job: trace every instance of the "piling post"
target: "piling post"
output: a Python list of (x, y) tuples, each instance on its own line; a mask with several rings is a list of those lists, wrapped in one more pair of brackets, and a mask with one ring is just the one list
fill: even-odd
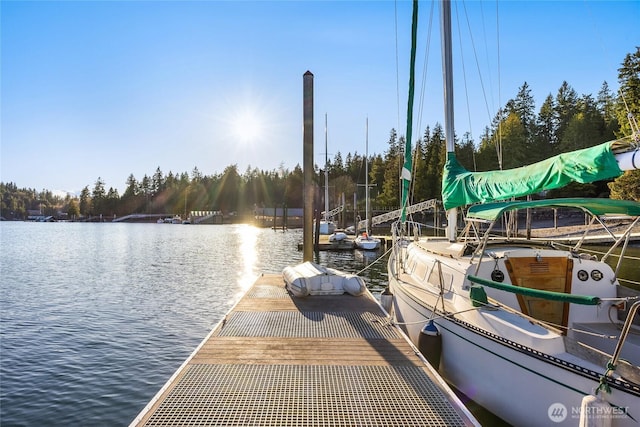
[(303, 229), (303, 262), (313, 261), (313, 232), (312, 234), (314, 208), (313, 159), (313, 75), (309, 70), (303, 74), (303, 172), (304, 194)]
[(287, 207), (286, 203), (283, 203), (283, 222), (282, 227), (283, 233), (287, 228)]
[(275, 230), (277, 229), (277, 207), (274, 207), (273, 224), (272, 228)]

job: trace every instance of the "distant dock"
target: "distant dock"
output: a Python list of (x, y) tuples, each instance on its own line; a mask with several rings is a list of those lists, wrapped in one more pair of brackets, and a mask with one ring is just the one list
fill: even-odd
[(386, 314), (370, 293), (357, 297), (351, 295), (294, 297), (286, 291), (282, 275), (263, 275), (210, 333), (135, 419), (130, 426), (201, 425), (216, 426), (466, 426), (479, 424), (445, 383), (398, 328), (389, 323)]

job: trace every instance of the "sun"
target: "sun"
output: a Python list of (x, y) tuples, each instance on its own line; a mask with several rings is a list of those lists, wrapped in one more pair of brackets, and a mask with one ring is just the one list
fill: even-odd
[(265, 130), (265, 126), (263, 118), (253, 109), (247, 108), (235, 114), (231, 121), (232, 135), (240, 142), (244, 144), (250, 144), (262, 137)]

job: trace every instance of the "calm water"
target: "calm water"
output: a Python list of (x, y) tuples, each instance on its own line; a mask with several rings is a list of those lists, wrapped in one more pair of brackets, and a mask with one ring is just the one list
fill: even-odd
[[(302, 262), (302, 254), (296, 247), (303, 237), (300, 229), (284, 232), (241, 225), (201, 226), (142, 224), (99, 224), (2, 222), (0, 226), (0, 420), (1, 426), (72, 425), (128, 425), (180, 365), (261, 273), (280, 273), (285, 266)], [(322, 252), (317, 262), (347, 271), (358, 272), (375, 260), (375, 255), (366, 256), (359, 252), (332, 253)], [(379, 291), (386, 283), (386, 262), (378, 262), (361, 274)]]

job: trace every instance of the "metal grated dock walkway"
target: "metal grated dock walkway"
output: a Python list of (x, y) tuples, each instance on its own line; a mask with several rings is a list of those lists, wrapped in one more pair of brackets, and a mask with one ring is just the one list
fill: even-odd
[(281, 275), (263, 275), (197, 348), (133, 422), (131, 426), (374, 426), (457, 426), (478, 425), (476, 421), (435, 372), (430, 368), (397, 328), (388, 324), (384, 313), (371, 295), (355, 297), (349, 295), (297, 298), (288, 294)]

